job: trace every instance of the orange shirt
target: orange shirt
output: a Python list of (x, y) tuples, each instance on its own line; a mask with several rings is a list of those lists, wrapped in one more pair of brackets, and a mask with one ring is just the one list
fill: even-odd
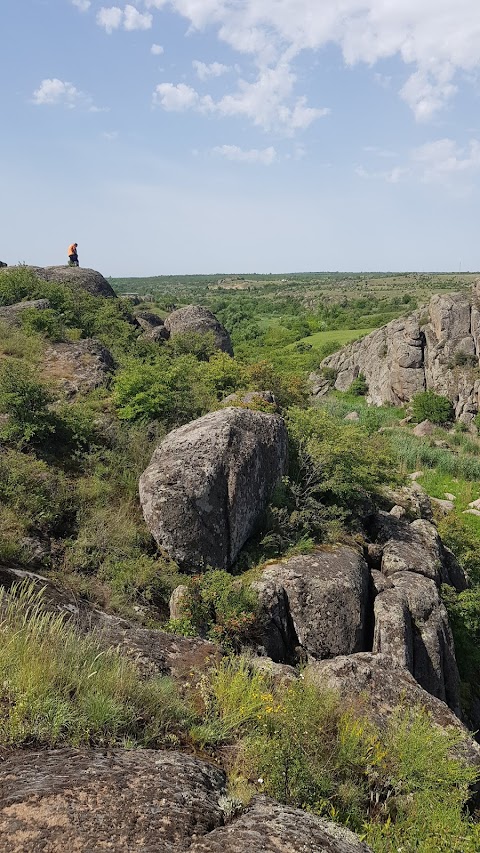
[(68, 249), (68, 250), (67, 254), (70, 255), (75, 254), (77, 253), (77, 249), (75, 244), (71, 244)]

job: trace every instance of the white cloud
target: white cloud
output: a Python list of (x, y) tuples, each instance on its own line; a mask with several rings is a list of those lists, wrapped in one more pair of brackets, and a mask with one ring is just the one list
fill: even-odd
[(107, 34), (111, 34), (115, 30), (122, 28), (127, 31), (142, 30), (147, 30), (151, 28), (153, 23), (153, 17), (151, 13), (140, 13), (137, 8), (131, 5), (127, 4), (124, 9), (116, 6), (108, 7), (103, 7), (98, 11), (96, 19), (98, 25), (106, 30)]
[[(245, 117), (264, 130), (278, 130), (287, 135), (293, 135), (297, 129), (305, 129), (316, 119), (329, 114), (329, 109), (309, 108), (304, 97), (293, 99), (293, 89), (296, 78), (287, 64), (281, 63), (274, 68), (268, 68), (261, 71), (257, 80), (252, 83), (239, 79), (237, 90), (215, 101), (208, 95), (202, 97), (192, 88), (183, 84), (175, 85), (169, 82), (156, 87), (153, 102), (167, 110), (176, 109), (193, 109), (206, 113), (214, 113), (226, 117)], [(171, 105), (181, 103), (180, 107)]]
[[(399, 57), (409, 70), (407, 79), (401, 90), (401, 95), (419, 121), (428, 120), (446, 105), (456, 92), (456, 78), (459, 73), (469, 73), (480, 68), (480, 17), (477, 0), (345, 0), (240, 0), (145, 0), (147, 8), (161, 9), (168, 6), (187, 19), (192, 29), (216, 28), (219, 38), (241, 53), (250, 54), (262, 72), (278, 66), (280, 62), (291, 65), (300, 52), (307, 50), (319, 51), (329, 44), (337, 44), (348, 66), (363, 63), (373, 66), (381, 60)], [(390, 86), (391, 79), (377, 74), (376, 79), (381, 85)]]
[(278, 156), (275, 148), (271, 146), (264, 149), (254, 149), (246, 150), (234, 145), (223, 145), (212, 148), (212, 152), (217, 155), (221, 156), (231, 161), (253, 164), (260, 164), (270, 166), (279, 160)]
[(133, 5), (126, 5), (124, 12), (124, 19), (123, 26), (126, 31), (142, 30), (147, 30), (152, 27), (153, 17), (151, 13), (140, 13)]
[(80, 10), (78, 11), (84, 12), (88, 11), (91, 5), (91, 0), (71, 0), (72, 4)]
[(464, 179), (470, 181), (475, 173), (480, 172), (480, 140), (471, 140), (467, 147), (461, 148), (453, 139), (445, 138), (421, 146), (413, 150), (411, 158), (418, 170), (423, 182), (428, 183), (438, 183), (450, 186), (457, 184), (459, 178), (465, 183)]
[(105, 28), (106, 32), (110, 34), (121, 26), (123, 19), (123, 10), (114, 6), (109, 8), (103, 7), (98, 11), (96, 19), (98, 25)]
[(154, 55), (158, 56), (163, 54), (164, 52), (164, 48), (160, 45), (154, 43), (151, 47), (151, 53)]
[(40, 86), (34, 92), (32, 98), (32, 103), (38, 106), (49, 106), (62, 105), (67, 108), (72, 109), (76, 107), (81, 107), (91, 112), (103, 112), (108, 111), (104, 108), (95, 107), (92, 97), (76, 88), (72, 83), (55, 78), (48, 78), (41, 81)]
[(118, 131), (114, 131), (108, 132), (106, 131), (101, 134), (102, 138), (108, 141), (114, 141), (119, 138), (117, 137), (119, 136)]
[(154, 93), (153, 100), (154, 105), (160, 106), (167, 111), (184, 111), (191, 108), (198, 108), (201, 100), (199, 94), (192, 88), (184, 84), (175, 85), (171, 83), (164, 83), (157, 86)]
[(386, 171), (371, 171), (360, 165), (354, 169), (357, 176), (364, 179), (379, 179), (395, 184), (406, 178), (426, 184), (433, 184), (440, 185), (458, 195), (468, 194), (472, 189), (475, 178), (480, 175), (480, 143), (479, 139), (473, 139), (464, 147), (459, 146), (453, 139), (444, 138), (427, 143), (412, 150), (407, 155), (404, 163)]
[(214, 62), (209, 64), (196, 60), (193, 60), (192, 65), (199, 79), (204, 81), (212, 77), (219, 77), (227, 73), (231, 70), (230, 66), (225, 65), (218, 62)]

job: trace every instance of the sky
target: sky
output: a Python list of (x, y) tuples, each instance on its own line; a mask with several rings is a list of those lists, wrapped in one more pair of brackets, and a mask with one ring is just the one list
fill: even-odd
[(0, 0), (0, 261), (55, 266), (66, 262), (67, 245), (77, 241), (80, 264), (112, 277), (191, 273), (411, 270), (480, 270), (480, 0), (134, 0), (109, 4), (108, 0)]

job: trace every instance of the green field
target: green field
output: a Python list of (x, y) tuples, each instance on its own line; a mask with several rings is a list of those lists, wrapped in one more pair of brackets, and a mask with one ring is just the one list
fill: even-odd
[(325, 344), (329, 344), (333, 342), (338, 342), (340, 347), (346, 345), (352, 341), (363, 337), (373, 331), (372, 327), (365, 329), (344, 329), (324, 331), (318, 332), (310, 336), (306, 337), (295, 343), (291, 344), (289, 348), (296, 347), (300, 343), (310, 345), (314, 349), (321, 349)]

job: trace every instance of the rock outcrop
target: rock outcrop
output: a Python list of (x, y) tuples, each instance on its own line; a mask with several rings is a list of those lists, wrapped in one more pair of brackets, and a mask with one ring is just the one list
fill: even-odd
[[(432, 390), (449, 398), (453, 404), (456, 418), (468, 424), (479, 410), (480, 400), (480, 381), (476, 370), (480, 363), (480, 282), (471, 292), (435, 295), (425, 310), (420, 309), (407, 318), (395, 320), (358, 341), (351, 344), (324, 360), (320, 368), (328, 368), (327, 376), (333, 372), (335, 389), (345, 391), (359, 374), (364, 374), (368, 385), (368, 400), (377, 405), (391, 403), (397, 405), (410, 401), (417, 392)], [(314, 394), (323, 394), (331, 383), (322, 371), (311, 376)]]
[(246, 811), (226, 826), (215, 829), (207, 835), (193, 843), (189, 853), (261, 853), (330, 853), (367, 853), (371, 850), (348, 830), (323, 819), (288, 806), (282, 805), (264, 797), (256, 797)]
[(230, 569), (247, 539), (252, 535), (276, 484), (285, 472), (287, 457), (287, 435), (284, 421), (279, 416), (237, 408), (228, 408), (207, 415), (170, 433), (155, 451), (149, 466), (140, 478), (140, 498), (146, 522), (158, 545), (187, 570), (197, 570), (200, 566)]
[(223, 824), (223, 813), (219, 801), (225, 787), (225, 775), (212, 765), (183, 754), (148, 750), (77, 751), (66, 749), (52, 752), (17, 752), (3, 759), (0, 771), (0, 834), (8, 843), (9, 853), (33, 853), (39, 850), (92, 851), (99, 849), (116, 853), (140, 850), (162, 853), (179, 853), (190, 848), (192, 840)]
[(190, 680), (192, 671), (198, 675), (207, 670), (222, 658), (222, 651), (219, 646), (199, 638), (187, 638), (148, 628), (143, 628), (124, 619), (106, 613), (40, 575), (3, 565), (0, 568), (0, 585), (9, 591), (15, 583), (31, 582), (38, 591), (43, 590), (43, 601), (47, 610), (62, 614), (82, 633), (94, 631), (100, 646), (117, 648), (122, 655), (134, 663), (144, 677), (159, 675), (170, 675), (181, 683)]
[(335, 549), (320, 549), (313, 555), (298, 556), (270, 566), (262, 573), (261, 580), (254, 585), (259, 597), (262, 630), (262, 643), (268, 655), (278, 662), (294, 659), (296, 647), (300, 646), (309, 655), (319, 659), (351, 654), (367, 649), (367, 615), (369, 604), (369, 569), (361, 554), (349, 547), (343, 546)]
[(50, 308), (50, 302), (46, 299), (40, 299), (36, 300), (31, 300), (18, 303), (0, 308), (0, 321), (9, 326), (20, 326), (22, 321), (21, 319), (23, 312), (32, 309), (39, 311), (45, 310)]
[(114, 368), (114, 361), (109, 351), (98, 341), (94, 339), (87, 339), (78, 341), (53, 344), (47, 348), (44, 358), (44, 370), (48, 378), (59, 383), (68, 396), (73, 396), (79, 392), (87, 392), (108, 383), (108, 379)]
[(338, 691), (345, 700), (364, 707), (367, 714), (376, 725), (383, 728), (397, 707), (411, 708), (423, 706), (429, 713), (434, 723), (443, 728), (451, 728), (461, 733), (465, 738), (462, 750), (470, 762), (480, 766), (480, 746), (471, 738), (459, 719), (444, 703), (422, 688), (408, 670), (395, 664), (390, 655), (384, 654), (362, 653), (348, 656), (342, 656), (329, 660), (311, 662), (304, 671), (305, 681), (314, 683), (321, 687)]
[[(47, 267), (46, 268), (30, 266), (25, 268), (35, 274), (40, 280), (64, 283), (72, 287), (81, 289), (95, 296), (101, 296), (109, 298), (116, 298), (116, 294), (107, 280), (98, 272), (94, 270), (80, 267), (59, 266)], [(11, 267), (2, 273), (8, 275)]]
[(233, 357), (233, 349), (229, 335), (227, 331), (211, 311), (203, 307), (194, 305), (190, 305), (179, 309), (170, 314), (165, 320), (165, 326), (171, 337), (181, 334), (192, 332), (200, 334), (213, 333), (215, 345), (219, 350), (226, 352)]
[(184, 754), (163, 751), (114, 749), (109, 751), (63, 749), (49, 752), (19, 751), (4, 757), (0, 769), (0, 834), (8, 843), (9, 853), (36, 853), (40, 850), (85, 853), (96, 851), (161, 853), (243, 853), (247, 850), (277, 853), (281, 850), (297, 853), (368, 853), (369, 849), (352, 833), (327, 821), (260, 797), (242, 814), (225, 827), (226, 780), (224, 773), (209, 763)]
[[(294, 663), (306, 658), (311, 661), (339, 658), (364, 652), (388, 657), (393, 667), (407, 671), (425, 691), (446, 703), (451, 710), (460, 717), (460, 681), (455, 656), (454, 644), (447, 614), (440, 595), (440, 586), (445, 583), (462, 592), (467, 586), (465, 575), (453, 555), (443, 544), (434, 525), (422, 516), (409, 522), (409, 513), (428, 514), (418, 484), (389, 495), (394, 505), (390, 512), (378, 511), (367, 519), (367, 532), (371, 540), (365, 548), (366, 562), (358, 551), (345, 545), (334, 549), (320, 549), (313, 555), (299, 556), (267, 567), (254, 585), (259, 601), (261, 651), (278, 663)], [(406, 508), (397, 503), (396, 499), (404, 501)]]

